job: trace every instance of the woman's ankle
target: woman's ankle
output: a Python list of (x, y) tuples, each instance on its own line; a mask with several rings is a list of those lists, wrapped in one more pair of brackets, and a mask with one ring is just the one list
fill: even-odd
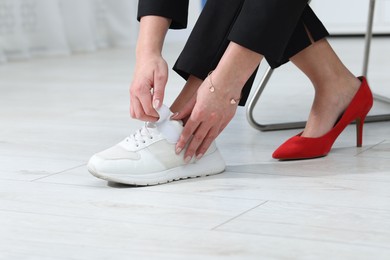
[(361, 83), (359, 79), (353, 76), (354, 77), (342, 78), (326, 82), (324, 86), (316, 86), (316, 92), (314, 101), (309, 116), (307, 124), (302, 136), (309, 137), (317, 137), (321, 136), (331, 129), (339, 117), (341, 116), (352, 100), (359, 88)]

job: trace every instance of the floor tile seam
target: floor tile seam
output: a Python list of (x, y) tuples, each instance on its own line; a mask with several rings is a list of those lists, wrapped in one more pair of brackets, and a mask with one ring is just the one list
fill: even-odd
[(269, 201), (263, 201), (257, 205), (246, 210), (233, 217), (210, 229), (211, 231), (214, 230), (215, 230), (223, 226), (246, 214), (253, 210), (254, 210), (266, 204)]
[(376, 147), (382, 144), (386, 143), (386, 139), (381, 141), (380, 142), (373, 145), (371, 145), (368, 147), (367, 148), (363, 148), (362, 151), (358, 152), (355, 156), (356, 157), (366, 152), (371, 150)]
[(236, 231), (232, 231), (220, 229), (216, 230), (212, 230), (213, 232), (224, 233), (237, 234), (249, 236), (262, 237), (267, 238), (272, 237), (270, 238), (285, 239), (300, 240), (302, 241), (315, 242), (332, 244), (341, 245), (345, 245), (357, 247), (371, 248), (376, 249), (380, 249), (385, 250), (390, 252), (390, 247), (388, 247), (377, 245), (358, 243), (334, 240), (329, 239), (307, 238), (296, 236), (265, 234), (256, 233), (250, 232)]
[(51, 177), (58, 174), (65, 173), (65, 172), (73, 170), (86, 165), (86, 163), (85, 163), (69, 168), (68, 168), (64, 170), (58, 171), (54, 173), (49, 174), (45, 176), (41, 177), (31, 180), (31, 182), (40, 182), (38, 181), (46, 178)]

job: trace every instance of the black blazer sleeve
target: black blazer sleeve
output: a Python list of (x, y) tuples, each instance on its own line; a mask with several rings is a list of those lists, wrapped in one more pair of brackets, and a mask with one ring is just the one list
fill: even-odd
[(172, 19), (170, 27), (172, 29), (183, 29), (187, 27), (188, 15), (188, 10), (189, 0), (139, 0), (138, 5), (138, 12), (137, 16), (138, 22), (142, 16), (153, 15), (160, 16)]

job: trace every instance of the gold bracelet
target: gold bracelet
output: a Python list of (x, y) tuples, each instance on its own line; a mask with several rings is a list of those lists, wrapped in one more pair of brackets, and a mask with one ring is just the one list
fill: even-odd
[[(208, 76), (210, 84), (209, 88), (209, 91), (212, 93), (216, 92), (215, 91), (215, 87), (212, 81), (211, 75), (213, 71), (213, 70), (209, 72), (207, 78)], [(234, 105), (238, 103), (240, 99), (241, 98), (237, 99), (231, 98), (230, 100), (230, 104)]]

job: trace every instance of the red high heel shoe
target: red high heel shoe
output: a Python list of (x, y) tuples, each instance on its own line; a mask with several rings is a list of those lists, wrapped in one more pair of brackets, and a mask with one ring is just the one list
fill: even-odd
[(362, 82), (359, 89), (340, 119), (330, 131), (321, 137), (315, 138), (302, 137), (301, 133), (289, 139), (280, 146), (273, 154), (273, 158), (283, 160), (309, 159), (312, 158), (322, 157), (327, 155), (331, 149), (333, 144), (342, 131), (352, 122), (356, 119), (357, 141), (357, 147), (362, 147), (362, 142), (363, 126), (365, 118), (373, 104), (373, 97), (367, 81), (365, 77), (358, 77)]

